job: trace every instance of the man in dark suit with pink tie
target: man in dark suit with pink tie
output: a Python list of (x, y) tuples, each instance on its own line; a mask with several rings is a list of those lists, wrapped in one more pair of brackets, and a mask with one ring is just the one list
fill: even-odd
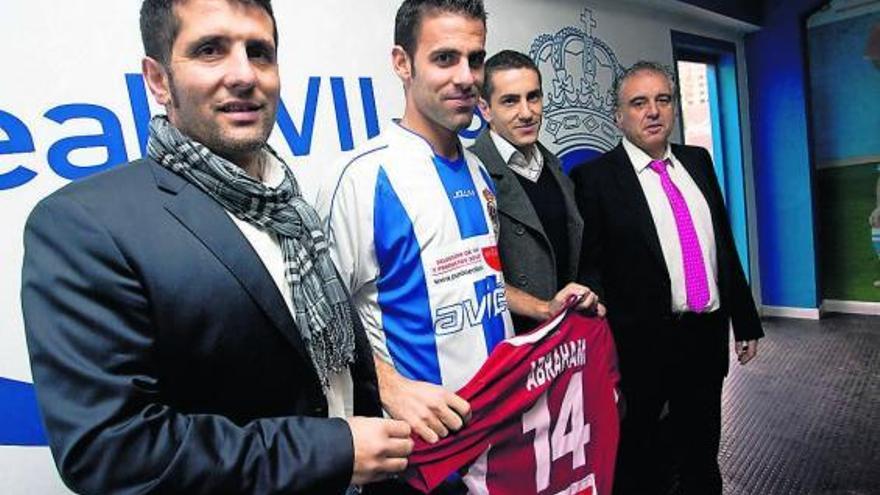
[(658, 451), (657, 432), (662, 409), (668, 404), (668, 419), (675, 443), (674, 450), (684, 494), (721, 494), (721, 477), (717, 459), (720, 438), (722, 382), (728, 370), (729, 332), (732, 323), (738, 360), (744, 365), (757, 354), (757, 339), (764, 335), (745, 275), (739, 263), (724, 202), (707, 150), (668, 143), (675, 121), (676, 92), (673, 76), (663, 65), (641, 61), (627, 70), (616, 82), (616, 121), (624, 136), (619, 145), (593, 162), (581, 165), (572, 172), (578, 204), (585, 226), (579, 281), (598, 292), (607, 309), (619, 355), (622, 391), (626, 402), (615, 480), (615, 494), (655, 494), (660, 488), (659, 460), (671, 453)]

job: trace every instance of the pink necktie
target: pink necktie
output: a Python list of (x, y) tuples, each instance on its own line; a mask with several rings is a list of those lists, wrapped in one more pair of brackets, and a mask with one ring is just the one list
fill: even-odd
[(705, 308), (709, 300), (709, 293), (708, 284), (704, 261), (698, 237), (686, 202), (680, 191), (670, 178), (667, 168), (667, 160), (653, 160), (648, 166), (659, 175), (662, 187), (666, 195), (672, 209), (679, 237), (684, 269), (687, 298), (687, 305), (692, 311), (699, 312)]

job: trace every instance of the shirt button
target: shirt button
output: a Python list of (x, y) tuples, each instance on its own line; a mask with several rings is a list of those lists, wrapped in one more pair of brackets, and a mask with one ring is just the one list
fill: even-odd
[(524, 274), (519, 274), (518, 278), (517, 278), (519, 285), (523, 287), (528, 286), (528, 277)]

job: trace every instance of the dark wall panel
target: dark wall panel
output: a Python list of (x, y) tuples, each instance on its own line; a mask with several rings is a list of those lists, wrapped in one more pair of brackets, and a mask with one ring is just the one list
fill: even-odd
[(730, 17), (756, 25), (761, 25), (763, 20), (762, 11), (762, 1), (758, 0), (742, 0), (733, 2), (728, 0), (681, 0), (685, 3), (699, 7)]

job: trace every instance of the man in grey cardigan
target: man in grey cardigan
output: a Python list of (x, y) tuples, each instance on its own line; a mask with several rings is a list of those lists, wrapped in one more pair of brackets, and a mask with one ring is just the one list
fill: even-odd
[(556, 312), (570, 294), (584, 295), (580, 308), (605, 313), (595, 295), (586, 287), (571, 282), (576, 277), (583, 226), (583, 222), (576, 208), (571, 181), (563, 173), (558, 158), (537, 141), (544, 111), (540, 71), (528, 55), (505, 49), (490, 58), (485, 63), (485, 75), (479, 108), (489, 124), (470, 149), (481, 159), (495, 182), (499, 217), (499, 248), (507, 289), (507, 297), (517, 333), (526, 331)]

